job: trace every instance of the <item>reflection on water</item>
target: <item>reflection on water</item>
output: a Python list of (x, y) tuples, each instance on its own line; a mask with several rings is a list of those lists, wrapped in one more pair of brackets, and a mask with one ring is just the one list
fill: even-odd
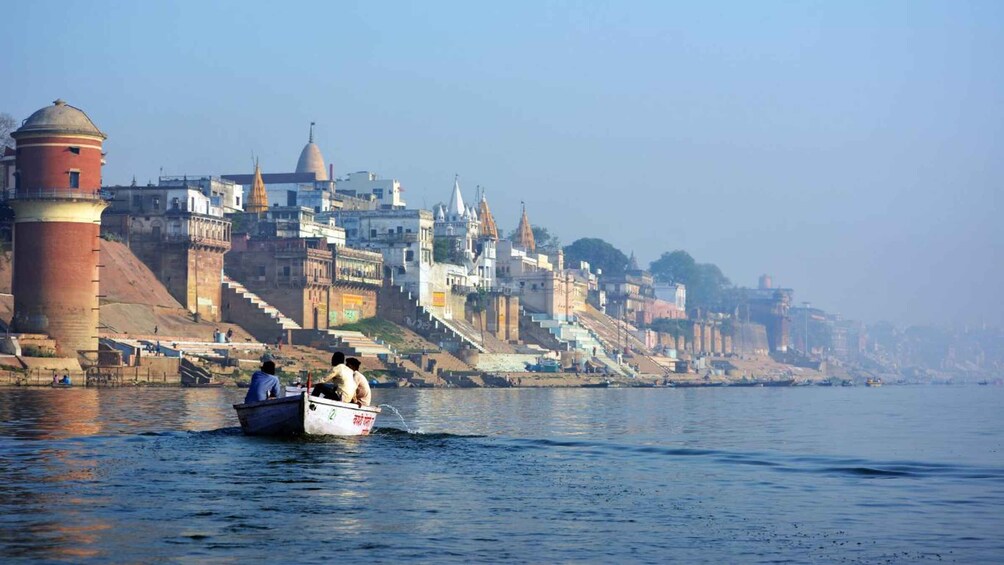
[(995, 387), (849, 389), (376, 390), (376, 403), (394, 405), (415, 434), (397, 430), (401, 423), (384, 413), (371, 437), (300, 439), (243, 437), (231, 406), (245, 391), (213, 389), (0, 389), (0, 558), (107, 562), (260, 560), (266, 547), (296, 561), (328, 561), (333, 552), (352, 560), (379, 558), (389, 561), (679, 562), (988, 562), (1004, 554), (998, 533), (1004, 524), (1004, 480), (1002, 392)]

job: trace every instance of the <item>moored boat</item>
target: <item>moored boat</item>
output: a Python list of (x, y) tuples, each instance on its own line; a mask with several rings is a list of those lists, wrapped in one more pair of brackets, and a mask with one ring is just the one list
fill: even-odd
[(795, 379), (791, 378), (789, 379), (771, 380), (763, 381), (762, 385), (769, 387), (783, 387), (794, 386), (795, 382)]
[(248, 435), (279, 435), (344, 436), (367, 435), (372, 430), (376, 417), (381, 411), (378, 407), (362, 406), (309, 395), (305, 391), (296, 395), (256, 402), (234, 405), (243, 431)]
[(882, 380), (878, 378), (870, 378), (866, 380), (866, 386), (871, 387), (878, 387), (882, 386)]

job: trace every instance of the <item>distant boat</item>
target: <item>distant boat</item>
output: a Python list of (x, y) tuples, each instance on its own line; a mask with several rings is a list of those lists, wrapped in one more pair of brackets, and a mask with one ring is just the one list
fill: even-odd
[(989, 381), (985, 380), (982, 380), (978, 382), (978, 385), (980, 385), (984, 386), (989, 385)]
[(67, 383), (58, 382), (50, 384), (51, 388), (57, 388), (64, 389), (71, 388), (74, 386), (70, 383)]
[(611, 382), (608, 380), (604, 380), (606, 381), (602, 381), (594, 383), (585, 383), (581, 385), (581, 388), (607, 388), (611, 386)]
[(871, 387), (878, 387), (882, 386), (882, 380), (878, 378), (869, 378), (866, 382), (866, 386)]
[(369, 434), (381, 409), (378, 407), (362, 406), (309, 395), (305, 391), (297, 395), (270, 399), (264, 401), (233, 405), (244, 433), (248, 435), (296, 435), (319, 436), (356, 436)]
[(851, 380), (846, 379), (841, 381), (841, 386), (844, 387), (851, 387), (855, 386), (854, 382)]
[(784, 387), (793, 386), (795, 383), (795, 379), (791, 378), (791, 379), (764, 381), (762, 385), (769, 387)]

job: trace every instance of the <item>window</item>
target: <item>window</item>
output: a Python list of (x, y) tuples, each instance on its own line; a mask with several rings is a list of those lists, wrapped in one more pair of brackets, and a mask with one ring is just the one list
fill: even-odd
[(140, 195), (133, 195), (132, 200), (132, 205), (133, 207), (138, 209), (142, 207), (142, 199)]
[(377, 230), (375, 229), (371, 229), (370, 232), (371, 232), (370, 234), (371, 238), (376, 238), (377, 236)]
[(288, 277), (290, 276), (290, 267), (288, 266), (284, 266), (283, 269), (283, 276)]
[(80, 153), (80, 147), (71, 147), (73, 146), (69, 147), (69, 151), (74, 154), (79, 155)]
[(414, 254), (413, 250), (410, 249), (406, 251), (405, 258), (406, 261), (410, 262), (414, 260)]
[(69, 187), (72, 189), (79, 189), (79, 178), (80, 174), (79, 171), (69, 171)]

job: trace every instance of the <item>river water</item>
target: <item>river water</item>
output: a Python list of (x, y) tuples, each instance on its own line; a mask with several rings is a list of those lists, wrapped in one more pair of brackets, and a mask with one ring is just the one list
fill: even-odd
[(377, 561), (460, 562), (843, 563), (1004, 562), (1004, 386), (889, 386), (881, 388), (827, 388), (375, 390), (376, 401), (397, 407), (404, 421), (385, 409), (371, 437), (298, 440), (243, 437), (231, 406), (245, 391), (200, 389), (2, 389), (0, 398), (0, 558), (78, 562)]

